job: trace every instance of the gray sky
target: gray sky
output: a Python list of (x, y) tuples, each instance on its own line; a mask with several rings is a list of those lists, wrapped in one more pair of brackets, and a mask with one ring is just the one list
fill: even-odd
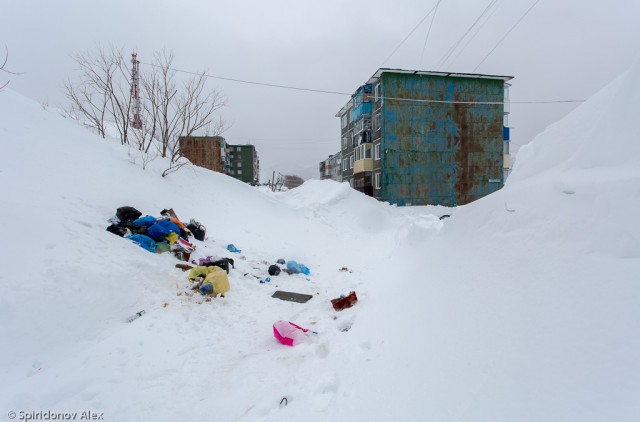
[[(0, 42), (10, 49), (8, 69), (27, 73), (11, 77), (10, 88), (52, 106), (63, 106), (62, 83), (76, 68), (70, 56), (99, 44), (137, 50), (141, 61), (150, 60), (153, 52), (163, 49), (174, 51), (176, 68), (197, 72), (206, 70), (210, 75), (283, 85), (352, 93), (380, 67), (509, 75), (513, 76), (511, 101), (586, 99), (625, 70), (637, 59), (640, 48), (640, 0), (541, 0), (475, 72), (474, 69), (536, 0), (499, 0), (483, 27), (467, 36), (445, 67), (435, 67), (449, 49), (465, 32), (492, 0), (441, 0), (424, 50), (425, 40), (432, 20), (430, 15), (389, 60), (384, 61), (439, 0), (360, 1), (328, 0), (320, 2), (292, 1), (118, 0), (96, 2), (84, 0), (3, 0), (0, 10)], [(272, 171), (297, 174), (305, 178), (318, 177), (318, 162), (340, 149), (340, 126), (335, 114), (350, 97), (289, 90), (211, 79), (210, 86), (222, 90), (230, 100), (222, 116), (234, 124), (224, 135), (230, 143), (254, 143), (261, 158), (261, 181), (269, 177)], [(511, 106), (512, 152), (576, 106), (564, 104), (515, 105)]]

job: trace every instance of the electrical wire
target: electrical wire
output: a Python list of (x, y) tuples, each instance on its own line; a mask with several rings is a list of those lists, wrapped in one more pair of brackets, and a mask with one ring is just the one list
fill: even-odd
[(509, 30), (498, 42), (491, 50), (473, 70), (474, 73), (478, 68), (493, 52), (516, 27), (539, 2), (541, 0), (536, 0)]
[(444, 56), (440, 59), (436, 65), (437, 70), (443, 67), (445, 63), (453, 53), (455, 50), (468, 34), (497, 1), (498, 0), (492, 0), (490, 2), (476, 19), (469, 27), (464, 33), (447, 51)]
[(382, 63), (379, 67), (383, 67), (386, 62), (391, 58), (404, 43), (415, 31), (426, 19), (432, 12), (434, 12), (437, 7), (437, 3), (418, 23), (410, 32), (400, 43), (392, 52)]
[(438, 7), (442, 0), (439, 0), (435, 7), (435, 10), (432, 17), (427, 33), (423, 47), (418, 68), (421, 68), (423, 60), (424, 54), (429, 37), (437, 11)]
[[(322, 90), (309, 88), (297, 87), (292, 86), (258, 82), (212, 75), (202, 72), (195, 72), (187, 71), (175, 68), (169, 68), (171, 70), (182, 73), (194, 75), (198, 76), (203, 75), (208, 78), (223, 80), (242, 83), (263, 86), (285, 89), (297, 90), (302, 91), (322, 93), (341, 95), (351, 95), (350, 93), (346, 93), (342, 92)], [(154, 64), (140, 61), (140, 63), (149, 66), (154, 67), (161, 68), (161, 66)]]
[(486, 19), (482, 23), (476, 31), (460, 50), (456, 54), (454, 58), (449, 62), (449, 66), (452, 66), (460, 56), (462, 53), (469, 45), (495, 13), (498, 9), (502, 0), (498, 0), (496, 5)]
[[(217, 79), (241, 83), (285, 89), (327, 94), (347, 96), (352, 97), (351, 93), (327, 90), (298, 87), (283, 85), (250, 81), (232, 78), (210, 75), (206, 73), (202, 73), (187, 71), (176, 68), (169, 68), (176, 72), (200, 76), (201, 75), (207, 78)], [(508, 101), (504, 102), (470, 101), (452, 101), (442, 100), (414, 99), (387, 97), (379, 97), (384, 100), (405, 101), (420, 103), (434, 103), (457, 104), (503, 104), (507, 103), (516, 104), (541, 104), (564, 103), (572, 103), (583, 102), (586, 100), (554, 100), (532, 101)], [(146, 65), (154, 67), (160, 67), (160, 66), (140, 61), (140, 63)]]

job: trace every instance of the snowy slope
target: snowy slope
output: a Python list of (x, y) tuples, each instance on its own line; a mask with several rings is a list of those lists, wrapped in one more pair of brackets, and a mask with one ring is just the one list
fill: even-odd
[[(284, 194), (259, 191), (226, 176), (195, 168), (160, 178), (164, 163), (158, 159), (145, 170), (133, 163), (135, 155), (111, 140), (103, 140), (9, 90), (0, 94), (0, 193), (5, 200), (1, 212), (7, 238), (0, 269), (0, 411), (102, 411), (107, 421), (222, 420), (347, 420), (636, 421), (640, 416), (640, 341), (635, 333), (640, 314), (640, 229), (634, 211), (640, 210), (640, 151), (634, 126), (640, 107), (640, 69), (636, 66), (523, 149), (506, 188), (477, 202), (454, 210), (451, 218), (441, 221), (436, 216), (453, 212), (439, 207), (399, 208), (380, 203), (338, 183), (314, 180)], [(224, 248), (230, 242), (243, 251), (230, 275), (232, 290), (225, 298), (207, 302), (187, 295), (188, 283), (170, 256), (153, 254), (105, 231), (106, 221), (123, 204), (153, 215), (172, 206), (183, 220), (195, 217), (208, 227), (208, 240), (197, 243), (197, 256), (231, 256)], [(271, 324), (280, 319), (293, 321), (320, 333), (294, 349), (278, 344), (271, 334)], [(259, 284), (269, 264), (280, 258), (299, 260), (310, 267), (312, 275), (274, 276), (270, 284)], [(328, 300), (355, 289), (361, 301), (353, 308), (336, 314)], [(307, 304), (284, 302), (269, 297), (277, 288), (315, 295)], [(148, 313), (129, 325), (124, 319), (143, 308)]]

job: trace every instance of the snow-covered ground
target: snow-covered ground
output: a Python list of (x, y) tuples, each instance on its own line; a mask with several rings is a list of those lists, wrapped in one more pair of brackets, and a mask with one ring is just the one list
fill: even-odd
[[(452, 210), (439, 207), (396, 207), (375, 201), (339, 183), (313, 180), (292, 191), (277, 193), (256, 189), (225, 176), (194, 167), (160, 178), (164, 163), (157, 159), (144, 171), (133, 154), (113, 140), (104, 140), (8, 89), (0, 94), (0, 190), (4, 240), (0, 262), (0, 418), (33, 416), (36, 411), (69, 412), (98, 411), (109, 421), (244, 420), (515, 421), (640, 421), (640, 223), (640, 142), (636, 124), (640, 109), (640, 68), (638, 64), (560, 122), (552, 126), (521, 151), (506, 188), (472, 204)], [(230, 272), (231, 292), (210, 302), (187, 294), (189, 283), (170, 254), (156, 255), (106, 231), (107, 219), (125, 204), (157, 217), (161, 209), (172, 207), (182, 219), (196, 218), (206, 226), (208, 239), (198, 243), (194, 258), (210, 255), (234, 257), (237, 267)], [(282, 318), (319, 332), (294, 348), (279, 344), (272, 334), (272, 324)], [(278, 258), (300, 261), (311, 269), (311, 276), (283, 274), (262, 285), (258, 280)], [(352, 309), (335, 313), (329, 300), (355, 289), (360, 300)], [(278, 289), (314, 295), (306, 304), (281, 301), (270, 297)], [(123, 322), (141, 309), (147, 313), (132, 323)], [(224, 249), (231, 242), (243, 251), (233, 255)]]

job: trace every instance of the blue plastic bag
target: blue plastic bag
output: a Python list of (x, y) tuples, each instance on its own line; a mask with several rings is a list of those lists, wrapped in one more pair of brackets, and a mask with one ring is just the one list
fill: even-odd
[(227, 250), (231, 252), (240, 253), (241, 253), (241, 250), (237, 249), (233, 244), (229, 244), (228, 246), (227, 244)]
[(142, 226), (147, 227), (151, 226), (156, 223), (156, 218), (152, 216), (146, 215), (148, 216), (141, 217), (133, 221), (131, 224), (138, 226)]
[(130, 240), (150, 252), (155, 252), (156, 246), (156, 242), (149, 237), (141, 234), (133, 234), (135, 235), (125, 236), (125, 238)]
[(288, 261), (287, 264), (287, 268), (289, 273), (301, 273), (306, 275), (310, 275), (310, 271), (308, 267), (307, 268), (304, 264), (298, 263), (295, 261)]
[(180, 228), (174, 223), (169, 220), (159, 220), (153, 225), (147, 228), (147, 234), (151, 237), (157, 241), (161, 241), (165, 239), (165, 237), (171, 233), (176, 233), (180, 236)]

